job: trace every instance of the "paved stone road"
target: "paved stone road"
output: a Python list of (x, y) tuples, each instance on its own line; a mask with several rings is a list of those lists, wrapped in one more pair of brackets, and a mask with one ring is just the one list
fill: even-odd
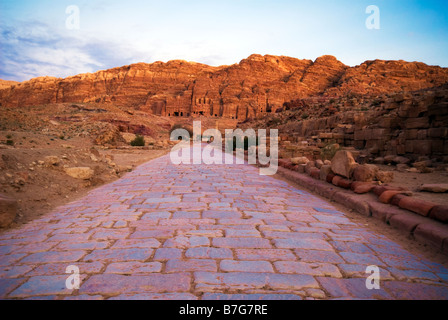
[[(448, 299), (448, 267), (423, 259), (408, 252), (395, 243), (353, 222), (329, 204), (310, 194), (271, 177), (260, 176), (257, 168), (247, 165), (173, 165), (166, 155), (141, 166), (118, 181), (94, 190), (86, 197), (63, 207), (17, 230), (0, 234), (0, 298), (51, 299), (303, 299), (308, 298), (327, 299), (331, 298), (392, 299)], [(80, 267), (81, 285), (79, 290), (66, 289), (66, 268), (71, 265)], [(380, 270), (380, 289), (367, 290), (366, 285), (366, 267), (375, 264)]]

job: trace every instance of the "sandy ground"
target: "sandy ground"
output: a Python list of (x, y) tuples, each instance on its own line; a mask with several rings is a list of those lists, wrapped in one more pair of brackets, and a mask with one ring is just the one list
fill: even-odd
[(436, 171), (432, 173), (421, 173), (401, 172), (394, 170), (394, 166), (381, 165), (379, 166), (381, 170), (390, 171), (394, 171), (394, 180), (389, 185), (398, 187), (402, 187), (413, 192), (413, 196), (432, 202), (444, 205), (448, 205), (448, 193), (441, 193), (419, 192), (417, 188), (423, 184), (448, 184), (448, 171)]
[[(128, 171), (143, 163), (166, 154), (170, 148), (152, 150), (148, 148), (128, 147), (110, 149), (93, 145), (90, 138), (75, 138), (64, 140), (39, 134), (20, 132), (0, 132), (0, 136), (11, 136), (15, 143), (13, 147), (0, 144), (0, 192), (18, 201), (18, 212), (15, 222), (8, 228), (16, 228), (22, 224), (37, 218), (53, 210), (57, 207), (75, 200), (87, 194), (90, 190), (120, 178)], [(88, 180), (75, 179), (67, 175), (64, 171), (64, 167), (88, 167), (94, 169), (94, 176)], [(55, 165), (48, 163), (47, 157), (55, 157), (60, 161)]]

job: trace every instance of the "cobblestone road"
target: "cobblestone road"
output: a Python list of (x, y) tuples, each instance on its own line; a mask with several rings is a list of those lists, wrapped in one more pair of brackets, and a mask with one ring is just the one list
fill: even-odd
[[(0, 297), (4, 299), (229, 299), (331, 299), (335, 298), (386, 299), (448, 299), (448, 267), (424, 259), (410, 253), (397, 244), (359, 224), (353, 222), (327, 202), (271, 177), (260, 176), (257, 168), (247, 165), (172, 165), (168, 155), (147, 163), (115, 182), (90, 192), (86, 197), (63, 207), (19, 229), (0, 234)], [(370, 265), (378, 265), (380, 273), (380, 289), (366, 289), (366, 268)], [(79, 290), (66, 288), (67, 268), (72, 264), (80, 269), (81, 285)]]

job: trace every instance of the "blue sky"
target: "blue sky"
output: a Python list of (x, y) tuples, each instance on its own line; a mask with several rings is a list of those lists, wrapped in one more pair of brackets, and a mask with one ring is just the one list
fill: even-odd
[[(448, 1), (386, 0), (322, 0), (308, 1), (294, 0), (233, 0), (217, 1), (191, 0), (187, 1), (117, 0), (0, 0), (0, 79), (23, 81), (38, 76), (49, 76), (62, 77), (140, 62), (165, 61), (179, 59), (217, 65), (236, 63), (253, 53), (281, 55), (313, 60), (324, 54), (334, 55), (345, 64), (355, 66), (366, 60), (379, 59), (417, 61), (448, 67)], [(364, 23), (369, 16), (365, 9), (370, 5), (376, 5), (380, 10), (380, 30), (368, 30)], [(79, 8), (79, 29), (67, 29), (66, 21), (69, 16), (65, 9), (72, 4)]]

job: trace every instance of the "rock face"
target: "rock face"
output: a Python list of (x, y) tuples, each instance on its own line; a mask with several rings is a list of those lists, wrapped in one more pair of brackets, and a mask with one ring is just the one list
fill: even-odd
[(16, 107), (66, 102), (92, 102), (113, 103), (124, 107), (148, 111), (158, 115), (174, 117), (198, 116), (221, 117), (243, 120), (262, 116), (268, 112), (274, 112), (286, 102), (300, 98), (318, 95), (333, 96), (351, 94), (380, 94), (388, 92), (409, 91), (442, 85), (448, 81), (448, 69), (424, 65), (423, 63), (398, 61), (368, 61), (356, 67), (348, 67), (332, 56), (321, 56), (314, 61), (297, 59), (283, 56), (262, 55), (252, 55), (238, 64), (217, 67), (177, 60), (165, 63), (157, 62), (150, 64), (140, 63), (102, 71), (91, 74), (83, 74), (63, 79), (48, 77), (40, 77), (19, 84), (9, 83), (0, 86), (0, 106)]

